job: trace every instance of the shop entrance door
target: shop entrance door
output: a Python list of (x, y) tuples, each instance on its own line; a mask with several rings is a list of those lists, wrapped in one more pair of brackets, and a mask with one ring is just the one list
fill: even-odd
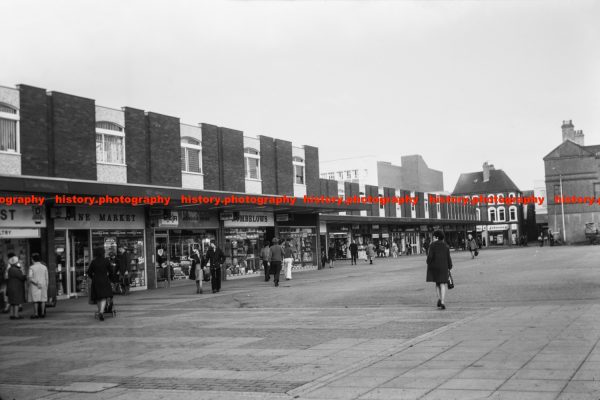
[(91, 260), (90, 230), (68, 230), (68, 246), (67, 269), (67, 280), (68, 294), (71, 298), (85, 295), (87, 288), (87, 281), (85, 275), (87, 267)]
[(169, 239), (168, 234), (155, 234), (155, 273), (157, 284), (157, 286), (160, 282), (164, 282), (166, 287), (169, 287), (172, 277), (172, 269), (170, 265), (169, 252)]

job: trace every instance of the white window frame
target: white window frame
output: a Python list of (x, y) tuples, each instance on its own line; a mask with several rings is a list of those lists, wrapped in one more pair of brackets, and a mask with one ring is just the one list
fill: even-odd
[[(506, 208), (503, 206), (501, 206), (497, 208), (497, 221), (500, 222), (506, 222)], [(501, 218), (501, 211), (503, 215), (503, 218)]]
[[(517, 206), (513, 206), (510, 206), (508, 212), (509, 220), (512, 221), (517, 221), (518, 219), (517, 210)], [(512, 214), (514, 211), (514, 217), (513, 219)]]
[[(185, 170), (181, 171), (188, 174), (203, 175), (203, 158), (202, 145), (201, 141), (191, 137), (182, 137), (181, 140), (181, 148), (185, 150)], [(199, 168), (200, 172), (189, 171), (189, 159), (188, 150), (199, 150)], [(198, 144), (189, 143), (189, 141), (192, 141)]]
[(20, 111), (16, 107), (9, 105), (5, 103), (0, 103), (0, 105), (15, 111), (15, 113), (9, 113), (0, 111), (0, 118), (3, 119), (14, 121), (16, 122), (16, 150), (0, 150), (0, 153), (7, 154), (18, 155), (22, 154), (20, 152)]
[(427, 193), (424, 193), (424, 218), (429, 218), (429, 203)]
[(481, 221), (481, 210), (480, 208), (476, 208), (475, 210), (476, 214), (476, 220)]
[(441, 213), (441, 205), (440, 203), (441, 197), (440, 195), (436, 195), (436, 208), (437, 218), (440, 219), (442, 218)]
[[(246, 147), (244, 150), (245, 177), (245, 179), (250, 180), (257, 181), (261, 181), (260, 155), (260, 151), (254, 148), (250, 147)], [(257, 178), (252, 178), (248, 176), (249, 170), (248, 160), (250, 158), (258, 160), (257, 169)], [(249, 150), (258, 153), (256, 154), (248, 152)]]
[(104, 159), (106, 155), (105, 148), (105, 136), (111, 136), (118, 137), (122, 138), (122, 145), (123, 152), (122, 156), (123, 162), (121, 163), (115, 163), (106, 161), (105, 159), (101, 160), (96, 160), (98, 164), (111, 165), (126, 166), (126, 148), (125, 131), (124, 127), (119, 124), (109, 121), (102, 120), (100, 121), (96, 121), (96, 125), (99, 123), (103, 122), (111, 124), (117, 126), (122, 129), (119, 131), (109, 129), (99, 128), (96, 126), (95, 131), (96, 135), (102, 135), (102, 155)]
[[(295, 155), (292, 159), (293, 162), (294, 182), (295, 185), (301, 185), (306, 186), (306, 174), (305, 161), (303, 158), (296, 156)], [(302, 178), (303, 182), (299, 184), (296, 180), (297, 175), (296, 172), (296, 168), (298, 167), (302, 167), (303, 172), (302, 174)]]
[[(497, 213), (496, 208), (492, 207), (489, 207), (488, 210), (488, 218), (489, 222), (496, 222), (497, 218)], [(493, 219), (492, 217), (493, 214)]]

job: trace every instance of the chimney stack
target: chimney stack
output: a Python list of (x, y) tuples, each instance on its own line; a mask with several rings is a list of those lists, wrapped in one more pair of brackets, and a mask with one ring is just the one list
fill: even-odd
[(494, 170), (495, 169), (493, 164), (489, 164), (486, 160), (483, 165), (483, 182), (488, 182), (490, 178), (490, 171)]
[(561, 126), (562, 130), (562, 134), (563, 142), (569, 140), (581, 146), (584, 146), (584, 135), (582, 130), (575, 130), (573, 125), (572, 120), (565, 120)]

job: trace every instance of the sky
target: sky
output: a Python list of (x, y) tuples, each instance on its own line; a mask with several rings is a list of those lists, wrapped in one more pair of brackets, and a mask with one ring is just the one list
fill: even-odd
[(116, 108), (127, 106), (179, 117), (184, 124), (208, 123), (244, 131), (248, 136), (263, 135), (290, 140), (296, 145), (317, 145), (321, 160), (369, 156), (399, 164), (401, 155), (422, 154), (429, 167), (444, 171), (444, 189), (452, 191), (461, 172), (479, 171), (485, 160), (506, 171), (521, 190), (533, 189), (534, 180), (544, 179), (543, 157), (560, 144), (562, 120), (573, 120), (576, 129), (584, 130), (586, 144), (600, 144), (600, 1), (507, 0), (503, 1), (421, 1), (333, 0), (329, 1), (109, 0), (0, 0), (4, 17), (0, 26), (3, 54), (0, 60), (0, 85), (13, 86), (20, 83), (95, 99), (98, 105)]

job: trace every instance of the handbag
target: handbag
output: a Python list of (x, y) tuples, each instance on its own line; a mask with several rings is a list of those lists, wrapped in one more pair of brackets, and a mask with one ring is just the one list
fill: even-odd
[(448, 289), (453, 289), (454, 287), (454, 281), (452, 275), (450, 271), (448, 271)]
[(476, 256), (478, 256), (479, 253), (477, 249), (475, 249), (474, 254)]

